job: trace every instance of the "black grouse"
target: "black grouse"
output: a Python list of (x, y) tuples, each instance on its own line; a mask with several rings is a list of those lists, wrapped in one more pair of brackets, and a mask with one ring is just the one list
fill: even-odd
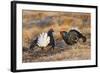
[(50, 46), (52, 46), (50, 47), (54, 49), (55, 45), (55, 41), (53, 35), (54, 30), (52, 29), (51, 29), (46, 33), (44, 33), (44, 32), (39, 35), (36, 39), (32, 41), (29, 48), (30, 48), (31, 51), (35, 46), (37, 46), (43, 49), (45, 47)]
[(69, 45), (73, 45), (78, 42), (79, 39), (82, 39), (84, 43), (85, 41), (86, 43), (86, 37), (82, 35), (83, 34), (78, 31), (79, 30), (71, 29), (73, 30), (68, 31), (70, 32), (62, 31), (60, 33), (64, 41)]

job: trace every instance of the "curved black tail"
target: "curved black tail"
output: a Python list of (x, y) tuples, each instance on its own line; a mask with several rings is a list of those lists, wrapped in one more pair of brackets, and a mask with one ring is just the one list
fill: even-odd
[(83, 34), (78, 31), (73, 29), (74, 30), (70, 30), (70, 32), (74, 32), (77, 33), (79, 38), (82, 38), (83, 42), (86, 42), (86, 38), (87, 37), (83, 36)]

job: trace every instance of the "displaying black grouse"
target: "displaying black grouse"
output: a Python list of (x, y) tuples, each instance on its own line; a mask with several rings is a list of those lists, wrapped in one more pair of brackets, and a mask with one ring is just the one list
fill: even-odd
[(52, 46), (50, 47), (54, 49), (55, 45), (55, 41), (53, 35), (54, 30), (52, 29), (51, 29), (46, 33), (44, 33), (44, 32), (39, 35), (36, 39), (32, 41), (30, 47), (28, 47), (32, 50), (35, 46), (37, 46), (43, 49), (45, 47), (50, 46)]
[(70, 32), (62, 31), (60, 33), (64, 41), (69, 45), (73, 45), (78, 42), (79, 39), (82, 39), (84, 43), (85, 41), (86, 43), (86, 37), (82, 35), (83, 34), (78, 31), (79, 30), (71, 29), (73, 30), (68, 31)]

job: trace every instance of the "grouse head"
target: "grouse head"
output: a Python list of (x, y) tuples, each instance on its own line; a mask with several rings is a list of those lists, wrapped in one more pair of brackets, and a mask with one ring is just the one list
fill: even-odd
[(54, 32), (54, 30), (52, 28), (48, 31), (50, 32)]
[(62, 36), (66, 36), (67, 32), (65, 31), (60, 31), (60, 33)]

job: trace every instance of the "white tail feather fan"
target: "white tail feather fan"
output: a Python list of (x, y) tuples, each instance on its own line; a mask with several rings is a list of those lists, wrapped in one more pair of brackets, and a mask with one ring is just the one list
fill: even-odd
[(48, 33), (42, 33), (38, 36), (38, 40), (37, 43), (39, 47), (45, 47), (49, 44), (50, 40), (50, 37), (46, 34)]

